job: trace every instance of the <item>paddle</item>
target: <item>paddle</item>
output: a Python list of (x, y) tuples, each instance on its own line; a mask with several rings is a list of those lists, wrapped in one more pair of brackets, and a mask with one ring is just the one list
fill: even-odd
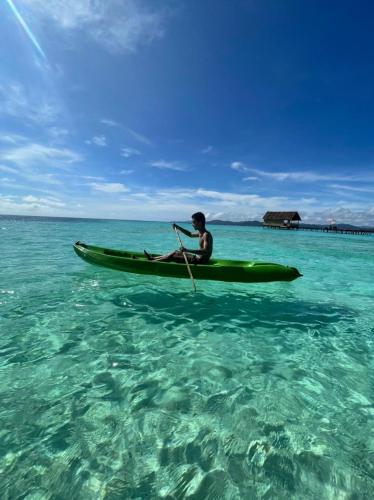
[[(195, 283), (190, 267), (186, 253), (183, 251), (182, 251), (188, 271), (190, 277), (192, 282), (193, 289), (196, 293), (196, 287)], [(183, 247), (183, 246), (178, 230), (174, 227), (175, 232), (178, 239), (181, 247)]]

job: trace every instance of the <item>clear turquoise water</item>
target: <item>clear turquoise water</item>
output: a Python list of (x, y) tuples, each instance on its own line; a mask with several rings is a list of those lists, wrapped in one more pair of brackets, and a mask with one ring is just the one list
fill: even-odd
[(170, 498), (363, 499), (372, 498), (374, 489), (374, 344), (374, 237), (285, 232), (239, 227), (211, 227), (215, 238), (215, 256), (274, 261), (297, 266), (305, 277), (291, 283), (245, 285), (198, 281), (198, 294), (192, 294), (189, 281), (131, 275), (87, 265), (73, 253), (71, 243), (78, 240), (110, 247), (166, 251), (178, 245), (168, 224), (107, 221), (91, 222), (70, 222), (13, 221), (0, 219), (0, 401), (0, 499), (70, 499)]

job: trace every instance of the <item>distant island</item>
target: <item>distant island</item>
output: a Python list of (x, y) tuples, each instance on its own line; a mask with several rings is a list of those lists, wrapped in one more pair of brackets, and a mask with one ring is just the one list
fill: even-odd
[(207, 224), (220, 225), (226, 225), (245, 226), (262, 226), (262, 223), (259, 221), (234, 221), (214, 220), (210, 220), (212, 221), (207, 221)]

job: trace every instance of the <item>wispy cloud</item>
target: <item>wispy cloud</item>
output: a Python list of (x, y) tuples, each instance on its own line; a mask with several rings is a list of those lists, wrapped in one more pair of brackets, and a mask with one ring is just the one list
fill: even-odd
[(344, 185), (336, 184), (331, 184), (330, 187), (334, 189), (352, 192), (357, 193), (374, 193), (374, 187), (361, 187)]
[(65, 128), (61, 127), (54, 126), (49, 128), (46, 131), (47, 133), (54, 141), (59, 142), (64, 142), (66, 139), (70, 134), (69, 130)]
[(114, 120), (106, 118), (100, 119), (100, 123), (113, 128), (115, 127), (121, 129), (125, 134), (133, 139), (135, 139), (137, 142), (147, 146), (152, 146), (154, 145), (153, 141), (144, 135)]
[[(347, 175), (327, 174), (309, 171), (298, 171), (278, 172), (266, 171), (251, 167), (249, 167), (242, 163), (237, 161), (230, 164), (231, 169), (241, 172), (247, 172), (255, 174), (260, 177), (267, 178), (280, 182), (288, 180), (292, 181), (305, 182), (334, 181), (374, 181), (374, 176)], [(248, 181), (248, 178), (243, 179)]]
[(121, 1), (117, 0), (108, 0), (101, 2), (86, 0), (43, 0), (28, 0), (25, 7), (40, 21), (48, 24), (52, 23), (64, 32), (78, 32), (83, 33), (111, 52), (135, 52), (142, 46), (150, 43), (154, 40), (162, 37), (164, 33), (164, 26), (169, 13), (165, 8), (157, 10), (138, 1), (132, 0)]
[(104, 118), (100, 120), (101, 123), (110, 127), (120, 127), (121, 125), (121, 124), (113, 120), (109, 119), (106, 119)]
[(282, 196), (274, 197), (262, 197), (256, 194), (246, 194), (227, 192), (223, 192), (204, 189), (200, 188), (196, 190), (196, 195), (215, 200), (220, 201), (233, 203), (238, 204), (244, 203), (252, 206), (260, 203), (262, 204), (265, 200), (275, 202), (283, 201), (287, 198)]
[(241, 172), (248, 172), (249, 170), (250, 169), (243, 164), (243, 163), (235, 161), (236, 162), (232, 162), (230, 166), (231, 168), (232, 169)]
[(34, 125), (43, 126), (53, 123), (61, 113), (60, 107), (55, 100), (49, 95), (40, 93), (35, 93), (35, 87), (30, 94), (22, 84), (15, 82), (8, 83), (0, 85), (0, 115), (6, 115), (20, 119), (24, 122), (28, 122)]
[(130, 136), (140, 143), (148, 146), (152, 146), (154, 144), (153, 143), (149, 138), (144, 135), (137, 132), (129, 128), (125, 128), (125, 129)]
[(132, 169), (124, 169), (120, 171), (120, 174), (127, 175), (134, 173), (134, 170)]
[(342, 207), (328, 208), (324, 210), (310, 211), (305, 213), (303, 217), (303, 222), (308, 222), (324, 224), (329, 223), (332, 219), (338, 224), (354, 224), (358, 226), (367, 226), (374, 227), (374, 206), (365, 210), (359, 209), (353, 210), (352, 208)]
[(66, 206), (66, 203), (58, 199), (49, 197), (36, 197), (32, 195), (29, 195), (22, 197), (22, 201), (33, 204), (42, 205), (46, 206), (47, 207), (62, 207)]
[(138, 150), (134, 148), (130, 147), (122, 147), (121, 152), (121, 156), (126, 157), (124, 158), (129, 158), (133, 156), (141, 155), (141, 152)]
[(141, 192), (133, 190), (121, 198), (127, 214), (131, 213), (134, 218), (158, 219), (170, 218), (170, 213), (178, 213), (180, 218), (188, 218), (195, 210), (201, 210), (215, 219), (219, 213), (222, 219), (234, 220), (245, 220), (260, 219), (267, 210), (281, 210), (285, 205), (295, 207), (299, 210), (314, 210), (320, 206), (316, 198), (293, 198), (282, 196), (263, 196), (253, 193), (241, 193), (200, 188), (195, 189), (189, 188), (175, 188), (161, 189), (143, 188)]
[(189, 169), (184, 165), (179, 162), (175, 161), (156, 160), (158, 161), (153, 161), (149, 163), (152, 167), (158, 168), (161, 169), (165, 169), (177, 171), (185, 171)]
[(25, 195), (21, 196), (17, 195), (0, 195), (0, 213), (28, 214), (49, 215), (54, 214), (59, 215), (63, 210), (67, 208), (67, 204), (65, 202), (58, 198), (48, 196), (46, 197), (38, 197), (31, 195)]
[(18, 144), (18, 143), (27, 141), (27, 138), (19, 134), (15, 134), (11, 133), (12, 134), (8, 134), (0, 135), (0, 142), (12, 144)]
[(201, 188), (194, 189), (172, 188), (167, 189), (149, 190), (139, 193), (132, 192), (130, 197), (146, 199), (150, 202), (158, 204), (167, 203), (174, 199), (183, 200), (186, 202), (194, 202), (197, 206), (208, 205), (238, 207), (252, 207), (256, 208), (266, 206), (278, 206), (288, 200), (288, 197), (278, 196), (270, 196), (268, 197), (250, 193), (243, 193), (227, 192), (212, 190)]
[(119, 193), (128, 192), (129, 190), (124, 184), (118, 183), (90, 183), (90, 187), (91, 186), (93, 190), (108, 193)]
[(88, 144), (93, 144), (100, 147), (104, 147), (107, 146), (107, 141), (105, 136), (101, 135), (102, 136), (93, 136), (90, 140), (86, 140), (85, 143)]
[(204, 154), (208, 154), (213, 151), (213, 146), (209, 145), (207, 147), (203, 148), (201, 152)]
[[(325, 222), (333, 218), (338, 224), (343, 222), (374, 226), (374, 206), (368, 208), (363, 204), (342, 202), (345, 206), (340, 206), (338, 202), (330, 206), (325, 205), (314, 198), (302, 198), (263, 196), (252, 193), (241, 193), (201, 189), (182, 188), (156, 189), (146, 186), (137, 191), (119, 183), (96, 183), (86, 184), (93, 190), (90, 194), (85, 193), (78, 197), (71, 196), (62, 198), (58, 195), (37, 196), (26, 194), (20, 196), (8, 195), (0, 195), (0, 213), (17, 213), (47, 215), (51, 214), (96, 217), (130, 218), (148, 220), (170, 220), (170, 213), (174, 213), (177, 219), (186, 219), (197, 210), (202, 210), (210, 219), (217, 218), (229, 220), (260, 220), (266, 210), (279, 210), (286, 207), (296, 207), (301, 213), (304, 222)], [(109, 196), (104, 197), (96, 195), (100, 192)]]
[(0, 166), (0, 172), (3, 172), (16, 174), (19, 172), (15, 169), (7, 166), (1, 165)]
[[(52, 190), (43, 188), (40, 186), (48, 186), (52, 185), (61, 187), (63, 184), (56, 176), (55, 174), (47, 173), (39, 173), (30, 169), (26, 170), (19, 170), (14, 172), (18, 179), (11, 179), (11, 185), (8, 178), (8, 187), (12, 187), (14, 189), (21, 190), (25, 191), (30, 190), (41, 192), (45, 192), (50, 193)], [(20, 178), (27, 182), (27, 184), (22, 184), (19, 180)]]
[(78, 175), (80, 176), (75, 176), (83, 179), (92, 180), (104, 180), (104, 178), (100, 176), (84, 175)]
[(32, 166), (41, 167), (66, 168), (77, 162), (82, 161), (82, 156), (78, 153), (66, 148), (58, 148), (36, 143), (27, 143), (27, 144), (12, 148), (4, 151), (0, 151), (0, 160), (7, 162), (20, 167), (28, 167)]

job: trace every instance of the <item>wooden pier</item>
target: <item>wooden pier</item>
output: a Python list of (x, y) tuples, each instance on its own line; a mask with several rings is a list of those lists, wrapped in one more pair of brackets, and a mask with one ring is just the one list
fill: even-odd
[(331, 221), (329, 225), (323, 226), (325, 225), (309, 224), (300, 226), (301, 217), (298, 212), (294, 211), (273, 212), (267, 211), (263, 218), (263, 228), (286, 230), (299, 230), (316, 231), (329, 233), (342, 234), (365, 235), (374, 235), (374, 228), (339, 228), (335, 221)]
[(262, 224), (264, 228), (272, 229), (287, 230), (297, 230), (313, 231), (329, 233), (342, 234), (365, 235), (374, 235), (374, 229), (367, 229), (359, 228), (355, 229), (347, 228), (338, 228), (340, 227), (333, 228), (321, 226), (307, 227), (296, 225), (286, 226), (266, 224)]

